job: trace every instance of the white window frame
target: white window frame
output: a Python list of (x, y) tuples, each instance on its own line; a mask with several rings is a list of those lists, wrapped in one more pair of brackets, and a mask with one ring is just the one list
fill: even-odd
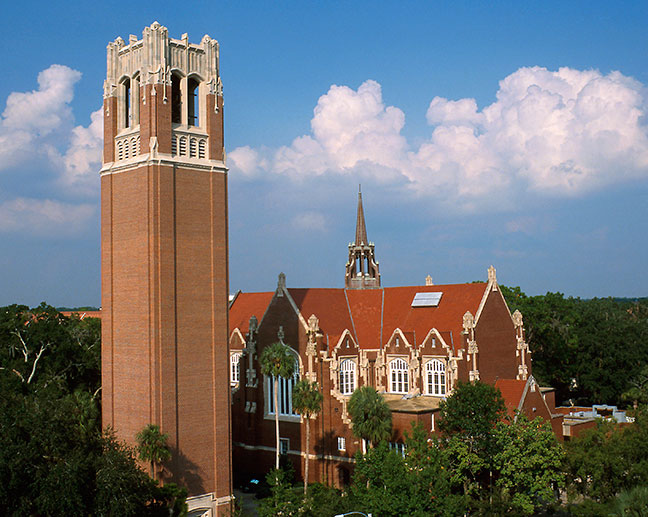
[(356, 362), (352, 359), (348, 358), (341, 360), (339, 370), (339, 390), (342, 395), (351, 395), (356, 388), (357, 370)]
[(288, 454), (290, 446), (290, 442), (289, 438), (280, 438), (280, 454)]
[(406, 394), (409, 393), (409, 366), (407, 362), (404, 358), (398, 357), (389, 361), (389, 373), (390, 393)]
[(230, 354), (230, 386), (237, 386), (240, 381), (240, 370), (239, 366), (240, 360), (242, 356), (242, 352), (234, 352)]
[(337, 439), (337, 443), (338, 451), (346, 451), (346, 439), (343, 437), (338, 437)]
[(432, 359), (425, 364), (425, 380), (426, 392), (428, 395), (439, 396), (445, 396), (447, 392), (447, 385), (446, 366), (444, 362), (438, 359)]
[[(278, 395), (280, 409), (279, 414), (280, 417), (294, 417), (299, 418), (299, 414), (292, 408), (292, 390), (294, 386), (299, 379), (299, 360), (295, 355), (295, 371), (292, 377), (287, 379), (282, 377), (279, 378), (278, 387), (279, 385), (279, 397)], [(267, 412), (268, 415), (274, 415), (274, 376), (266, 376)]]

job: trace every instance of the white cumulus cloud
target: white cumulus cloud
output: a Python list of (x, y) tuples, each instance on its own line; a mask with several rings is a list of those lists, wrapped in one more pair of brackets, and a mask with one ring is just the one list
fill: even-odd
[(103, 146), (103, 109), (101, 108), (91, 114), (91, 122), (88, 127), (76, 126), (72, 131), (69, 147), (63, 157), (63, 180), (68, 184), (85, 185), (89, 183), (96, 187), (98, 183), (98, 172), (101, 166)]
[(57, 133), (74, 119), (69, 104), (73, 98), (73, 86), (81, 77), (81, 73), (66, 66), (54, 64), (38, 74), (38, 89), (30, 92), (12, 92), (7, 98), (6, 107), (0, 118), (0, 170), (8, 168), (26, 159), (32, 158), (34, 154), (47, 154), (51, 144), (47, 137), (60, 137)]
[(85, 227), (89, 218), (95, 213), (96, 207), (91, 204), (70, 204), (48, 199), (43, 200), (26, 198), (20, 198), (0, 203), (0, 232), (6, 233), (11, 232), (18, 232), (41, 235), (68, 235), (76, 233)]
[(644, 85), (618, 71), (603, 75), (600, 71), (563, 68), (553, 71), (538, 66), (520, 69), (500, 81), (495, 102), (480, 109), (473, 98), (451, 100), (436, 96), (430, 102), (426, 115), (433, 131), (415, 148), (401, 133), (405, 123), (405, 114), (398, 107), (384, 105), (379, 83), (369, 80), (356, 89), (334, 85), (318, 100), (311, 122), (311, 134), (296, 137), (291, 144), (273, 150), (244, 147), (231, 151), (232, 169), (250, 175), (269, 173), (306, 177), (325, 173), (367, 175), (377, 179), (392, 178), (418, 195), (467, 209), (475, 209), (485, 205), (498, 206), (514, 203), (517, 197), (525, 192), (540, 196), (577, 196), (617, 183), (648, 176), (648, 97)]

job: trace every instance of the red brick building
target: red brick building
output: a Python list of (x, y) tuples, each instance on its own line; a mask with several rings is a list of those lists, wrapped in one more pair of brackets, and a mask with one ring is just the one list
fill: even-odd
[(227, 170), (224, 163), (222, 86), (219, 71), (219, 43), (205, 35), (198, 45), (189, 42), (186, 34), (179, 39), (171, 39), (166, 28), (157, 23), (145, 28), (141, 39), (131, 34), (127, 43), (119, 37), (107, 47), (107, 75), (104, 87), (104, 145), (101, 175), (102, 357), (103, 427), (112, 427), (120, 438), (134, 444), (136, 434), (148, 424), (157, 424), (168, 437), (173, 456), (162, 472), (162, 480), (175, 481), (189, 488), (191, 515), (228, 514), (231, 500), (230, 393), (228, 386), (228, 259)]
[[(373, 244), (367, 238), (361, 194), (359, 194), (355, 242), (350, 245), (345, 274), (345, 288), (289, 288), (282, 273), (275, 291), (263, 293), (238, 293), (230, 304), (230, 370), (232, 389), (232, 412), (234, 473), (242, 478), (251, 475), (262, 476), (272, 467), (275, 450), (274, 411), (271, 393), (271, 380), (262, 376), (258, 359), (264, 347), (280, 340), (294, 353), (297, 371), (293, 379), (280, 381), (280, 425), (281, 447), (301, 473), (307, 453), (311, 459), (310, 482), (323, 480), (340, 485), (348, 482), (354, 454), (364, 445), (353, 435), (347, 404), (354, 389), (363, 385), (373, 386), (384, 395), (393, 415), (393, 444), (398, 447), (412, 421), (419, 421), (427, 431), (434, 431), (440, 401), (451, 392), (457, 381), (480, 380), (500, 387), (510, 411), (518, 409), (532, 418), (539, 415), (552, 422), (556, 432), (560, 432), (560, 417), (554, 414), (553, 392), (541, 390), (531, 375), (530, 355), (524, 336), (522, 315), (518, 312), (511, 314), (498, 286), (494, 267), (489, 268), (487, 283), (433, 285), (430, 277), (423, 286), (382, 287)], [(311, 423), (311, 451), (306, 451), (303, 419), (291, 409), (291, 387), (302, 376), (318, 382), (324, 395), (323, 409)]]

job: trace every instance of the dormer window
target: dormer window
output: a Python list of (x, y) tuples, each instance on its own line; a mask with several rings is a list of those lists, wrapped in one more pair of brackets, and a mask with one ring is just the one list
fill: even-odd
[(389, 364), (390, 388), (390, 392), (406, 394), (409, 392), (409, 371), (407, 362), (400, 358), (392, 360)]
[(441, 396), (446, 396), (446, 368), (444, 363), (439, 360), (435, 359), (428, 362), (425, 367), (426, 383), (426, 391), (428, 395)]
[(339, 382), (340, 380), (340, 393), (343, 395), (351, 395), (355, 389), (356, 385), (356, 363), (351, 359), (346, 359), (341, 362), (340, 367)]

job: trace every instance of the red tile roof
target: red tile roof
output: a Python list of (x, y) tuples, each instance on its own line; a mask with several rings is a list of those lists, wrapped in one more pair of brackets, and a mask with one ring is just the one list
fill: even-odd
[(244, 336), (248, 331), (250, 316), (255, 316), (260, 323), (275, 292), (247, 293), (239, 292), (231, 306), (229, 312), (229, 322), (230, 332), (237, 327)]
[(61, 313), (67, 317), (77, 316), (81, 319), (88, 318), (96, 318), (101, 319), (102, 315), (101, 310), (93, 311), (87, 310), (89, 311), (78, 310), (80, 311), (61, 311)]
[[(334, 346), (346, 328), (351, 332), (362, 349), (378, 349), (387, 342), (396, 328), (400, 328), (412, 345), (421, 343), (432, 328), (436, 328), (449, 345), (460, 346), (464, 312), (469, 311), (475, 316), (488, 284), (482, 283), (469, 284), (393, 287), (377, 289), (349, 290), (334, 288), (323, 288), (287, 289), (305, 321), (313, 314), (318, 317), (321, 331), (327, 338), (330, 346)], [(230, 309), (230, 329), (239, 328), (243, 333), (247, 328), (247, 322), (253, 313), (260, 321), (274, 293), (240, 293)], [(410, 307), (415, 295), (421, 292), (443, 292), (441, 300), (437, 307)]]
[(527, 382), (526, 380), (506, 379), (500, 379), (495, 382), (495, 387), (499, 389), (503, 396), (507, 411), (511, 417), (515, 416), (515, 412), (518, 408)]

